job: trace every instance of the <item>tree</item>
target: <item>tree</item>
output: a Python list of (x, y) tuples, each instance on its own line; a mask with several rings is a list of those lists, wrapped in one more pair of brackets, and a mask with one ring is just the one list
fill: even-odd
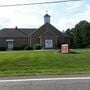
[(68, 29), (67, 29), (65, 33), (68, 35), (69, 39), (69, 43), (71, 48), (83, 48), (90, 47), (90, 23), (88, 23), (88, 22), (84, 20), (85, 21), (80, 21), (79, 23), (75, 25), (75, 28), (70, 29), (72, 30)]
[(89, 42), (90, 32), (89, 34), (90, 30), (90, 24), (86, 21), (81, 21), (75, 26), (74, 31), (74, 38), (75, 46), (78, 48), (84, 48), (88, 46)]
[(69, 47), (71, 48), (75, 48), (74, 40), (73, 35), (73, 27), (71, 30), (69, 29), (66, 30), (65, 34), (68, 36), (69, 40)]

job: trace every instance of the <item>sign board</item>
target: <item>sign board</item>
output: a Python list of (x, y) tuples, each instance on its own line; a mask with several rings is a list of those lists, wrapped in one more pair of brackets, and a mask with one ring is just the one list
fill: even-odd
[(69, 53), (69, 45), (67, 44), (62, 44), (61, 47), (61, 53), (67, 53), (65, 54)]

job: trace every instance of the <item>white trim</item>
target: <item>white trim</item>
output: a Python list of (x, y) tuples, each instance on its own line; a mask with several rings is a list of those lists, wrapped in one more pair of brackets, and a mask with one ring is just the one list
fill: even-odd
[(6, 42), (12, 41), (13, 43), (14, 39), (6, 39)]
[(7, 82), (17, 82), (30, 81), (47, 81), (60, 80), (89, 80), (90, 78), (90, 77), (70, 77), (72, 78), (68, 77), (70, 78), (45, 78), (33, 79), (19, 79), (7, 80), (0, 80), (0, 83), (4, 82), (2, 83)]

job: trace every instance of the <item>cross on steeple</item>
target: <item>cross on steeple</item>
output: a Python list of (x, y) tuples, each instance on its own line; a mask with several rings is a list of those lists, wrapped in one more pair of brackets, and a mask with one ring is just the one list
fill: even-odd
[(46, 14), (48, 14), (48, 10), (46, 10)]

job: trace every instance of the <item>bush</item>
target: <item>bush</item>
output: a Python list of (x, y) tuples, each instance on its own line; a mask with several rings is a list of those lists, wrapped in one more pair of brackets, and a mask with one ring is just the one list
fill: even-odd
[(0, 47), (0, 51), (6, 51), (8, 49), (5, 47)]
[(26, 45), (25, 50), (33, 50), (33, 47), (27, 46)]
[(19, 47), (13, 47), (13, 50), (21, 50), (21, 48)]
[(25, 45), (18, 47), (14, 47), (13, 50), (24, 50), (25, 49)]
[(90, 48), (90, 45), (88, 45), (87, 48)]
[(40, 50), (41, 48), (42, 47), (38, 44), (35, 44), (33, 47), (34, 50)]

